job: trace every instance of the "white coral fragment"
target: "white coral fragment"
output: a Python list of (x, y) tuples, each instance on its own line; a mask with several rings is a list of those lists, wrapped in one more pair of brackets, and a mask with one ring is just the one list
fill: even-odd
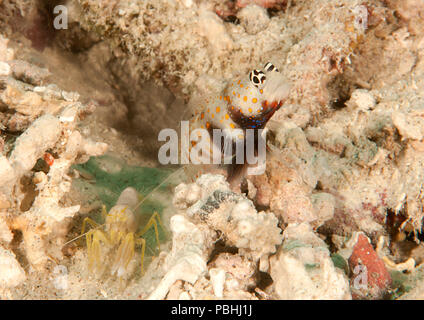
[[(416, 118), (417, 115), (413, 114), (406, 114), (402, 112), (397, 111), (392, 113), (392, 119), (393, 123), (398, 130), (402, 137), (405, 139), (422, 140), (423, 138), (424, 130), (422, 129), (423, 121), (417, 121)], [(422, 113), (417, 116), (423, 116), (423, 111)]]
[(174, 215), (171, 219), (170, 223), (171, 231), (173, 232), (172, 249), (165, 259), (165, 269), (168, 270), (158, 285), (148, 298), (150, 300), (155, 300), (164, 299), (168, 293), (171, 287), (176, 281), (181, 280), (194, 284), (201, 274), (206, 271), (207, 253), (206, 255), (208, 245), (204, 233), (196, 226), (181, 215)]
[(346, 104), (349, 108), (356, 109), (356, 108), (361, 111), (365, 112), (374, 109), (375, 105), (376, 105), (376, 101), (374, 97), (368, 90), (362, 89), (358, 89), (354, 91), (353, 92), (350, 99)]
[(10, 190), (13, 183), (15, 179), (15, 173), (8, 159), (4, 156), (0, 155), (0, 190)]
[(11, 73), (11, 69), (9, 65), (5, 62), (0, 61), (0, 76), (7, 76)]
[(32, 169), (38, 158), (40, 158), (48, 148), (52, 148), (60, 137), (62, 128), (61, 127), (60, 122), (55, 116), (47, 114), (39, 118), (16, 140), (14, 149), (9, 159), (12, 166), (18, 174), (22, 174)]
[(4, 243), (6, 244), (10, 243), (13, 239), (13, 234), (4, 220), (3, 220), (0, 215), (0, 243)]
[(19, 264), (15, 256), (11, 251), (7, 250), (0, 246), (0, 288), (9, 288), (14, 287), (20, 284), (27, 278), (23, 269)]
[(235, 246), (241, 250), (241, 253), (251, 257), (256, 261), (263, 257), (275, 252), (275, 247), (281, 243), (282, 239), (281, 230), (278, 226), (278, 220), (273, 213), (257, 212), (252, 202), (244, 196), (232, 192), (224, 177), (220, 175), (204, 174), (195, 182), (202, 190), (202, 198), (186, 210), (188, 216), (205, 221), (208, 226), (211, 230), (222, 232), (229, 246)]
[(271, 263), (270, 274), (274, 281), (273, 286), (278, 299), (291, 300), (318, 299), (351, 299), (348, 280), (341, 269), (337, 269), (333, 263), (326, 245), (313, 231), (311, 227), (307, 224), (296, 225), (292, 224), (285, 229), (283, 246), (277, 255), (270, 258)]
[[(209, 298), (240, 299), (255, 299), (254, 295), (247, 291), (248, 286), (255, 285), (254, 275), (257, 267), (257, 263), (260, 259), (265, 271), (267, 268), (269, 255), (276, 251), (276, 246), (280, 244), (282, 240), (281, 230), (278, 226), (278, 219), (271, 213), (257, 212), (252, 202), (243, 195), (232, 192), (224, 176), (211, 174), (204, 174), (191, 184), (181, 184), (175, 188), (174, 203), (181, 212), (171, 217), (171, 229), (173, 233), (172, 248), (170, 253), (166, 257), (163, 266), (166, 273), (159, 284), (151, 294), (149, 299), (164, 299), (170, 290), (170, 298), (180, 296), (184, 288), (193, 299)], [(219, 234), (229, 247), (238, 247), (238, 254), (233, 254), (222, 253), (207, 265), (217, 241)], [(177, 280), (184, 280), (183, 288)]]
[(212, 283), (214, 294), (216, 297), (221, 298), (223, 297), (224, 286), (225, 280), (225, 271), (221, 269), (217, 268), (213, 268), (209, 270), (210, 278)]
[[(80, 209), (79, 205), (64, 207), (60, 202), (71, 187), (71, 179), (67, 174), (73, 164), (92, 155), (102, 155), (106, 150), (108, 145), (83, 138), (77, 129), (80, 115), (90, 110), (77, 100), (79, 94), (62, 92), (55, 84), (42, 85), (49, 75), (49, 71), (24, 61), (17, 60), (8, 62), (12, 70), (12, 75), (4, 79), (4, 88), (0, 96), (4, 108), (10, 111), (0, 115), (13, 114), (5, 124), (13, 132), (23, 132), (15, 140), (9, 157), (0, 155), (0, 209), (8, 209), (7, 219), (1, 220), (0, 241), (10, 242), (9, 230), (21, 230), (26, 258), (30, 266), (39, 270), (44, 268), (50, 257), (62, 258), (61, 250), (70, 220)], [(36, 164), (41, 158), (49, 169), (47, 174), (39, 169)]]

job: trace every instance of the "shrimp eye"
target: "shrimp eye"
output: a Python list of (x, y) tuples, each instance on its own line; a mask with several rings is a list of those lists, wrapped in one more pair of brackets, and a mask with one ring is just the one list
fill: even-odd
[(280, 71), (271, 63), (269, 62), (265, 64), (264, 69), (267, 72), (275, 71), (278, 72)]
[(249, 78), (252, 84), (256, 87), (265, 83), (266, 77), (264, 73), (260, 70), (252, 70), (249, 75)]

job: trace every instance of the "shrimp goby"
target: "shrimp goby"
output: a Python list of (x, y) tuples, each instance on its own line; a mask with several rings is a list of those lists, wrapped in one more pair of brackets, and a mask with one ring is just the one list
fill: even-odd
[[(207, 140), (206, 145), (212, 146), (208, 148), (198, 148), (197, 141), (192, 141), (190, 151), (191, 162), (196, 164), (201, 163), (212, 163), (215, 155), (222, 151), (221, 139), (215, 140), (215, 129), (220, 129), (223, 138), (230, 138), (232, 145), (245, 144), (249, 137), (247, 130), (252, 129), (250, 137), (254, 137), (254, 153), (258, 153), (258, 145), (256, 141), (259, 134), (263, 138), (266, 132), (262, 131), (275, 112), (285, 103), (290, 91), (290, 86), (287, 80), (272, 63), (267, 62), (262, 69), (255, 69), (244, 75), (233, 79), (227, 83), (222, 91), (206, 98), (195, 109), (194, 115), (190, 122), (190, 138), (195, 129), (206, 129), (208, 136), (203, 132), (199, 134), (199, 141)], [(229, 169), (233, 172), (242, 170), (245, 166), (234, 166), (235, 152), (230, 155), (233, 162)], [(198, 158), (192, 159), (198, 149), (202, 149)], [(236, 175), (229, 172), (229, 177)], [(196, 152), (191, 152), (194, 147)]]
[(275, 112), (280, 108), (288, 96), (290, 87), (286, 79), (273, 64), (268, 62), (264, 66), (263, 70), (255, 69), (245, 75), (228, 82), (223, 92), (217, 94), (204, 100), (204, 105), (196, 108), (195, 115), (191, 121), (193, 129), (200, 127), (210, 130), (214, 128), (225, 129), (229, 132), (235, 132), (236, 129), (242, 129), (242, 133), (234, 134), (234, 139), (244, 139), (244, 129), (262, 129)]
[[(162, 226), (158, 212), (154, 212), (146, 224), (141, 231), (137, 232), (139, 227), (136, 216), (134, 212), (139, 202), (138, 192), (133, 188), (129, 187), (122, 192), (115, 206), (113, 206), (108, 213), (104, 205), (102, 209), (102, 213), (104, 224), (101, 225), (89, 218), (84, 218), (82, 230), (83, 235), (88, 223), (92, 228), (86, 234), (88, 265), (89, 271), (97, 274), (101, 274), (105, 271), (106, 267), (110, 268), (110, 274), (121, 278), (129, 273), (129, 266), (131, 261), (135, 255), (135, 249), (137, 245), (141, 246), (141, 273), (144, 274), (144, 258), (146, 246), (146, 240), (142, 237), (150, 228), (154, 228), (157, 245), (160, 251), (160, 246), (158, 228), (158, 222)], [(111, 259), (113, 263), (109, 264), (105, 263), (105, 259)]]

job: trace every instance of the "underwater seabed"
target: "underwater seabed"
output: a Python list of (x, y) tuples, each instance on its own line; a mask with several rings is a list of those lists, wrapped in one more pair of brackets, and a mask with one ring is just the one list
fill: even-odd
[[(142, 1), (88, 0), (68, 0), (58, 8), (56, 1), (1, 0), (0, 4), (0, 299), (424, 299), (423, 261), (424, 101), (424, 2), (420, 0), (272, 0), (146, 0)], [(267, 166), (264, 174), (241, 177), (236, 189), (220, 171), (167, 168), (158, 164), (159, 132), (165, 128), (178, 131), (181, 121), (191, 119), (198, 128), (267, 126)], [(60, 23), (58, 28), (58, 11), (67, 16)]]

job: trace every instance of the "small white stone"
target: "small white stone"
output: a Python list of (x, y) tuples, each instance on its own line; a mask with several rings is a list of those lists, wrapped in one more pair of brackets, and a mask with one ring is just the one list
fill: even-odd
[(34, 92), (38, 93), (42, 93), (46, 91), (46, 87), (44, 86), (35, 86), (33, 89)]
[(3, 186), (7, 187), (8, 184), (15, 178), (15, 174), (13, 169), (9, 161), (6, 157), (0, 155), (0, 187)]
[(68, 288), (68, 271), (65, 265), (59, 265), (54, 268), (53, 273), (55, 276), (52, 280), (54, 287), (59, 290), (67, 290)]
[(269, 266), (269, 260), (267, 255), (263, 256), (262, 256), (259, 261), (259, 270), (262, 272), (268, 272)]
[[(304, 223), (302, 224), (289, 224), (284, 231), (284, 242), (282, 248), (278, 253), (270, 258), (270, 269), (269, 273), (273, 281), (273, 287), (278, 298), (284, 300), (313, 300), (320, 299), (324, 300), (331, 299), (351, 299), (348, 279), (342, 270), (335, 267), (331, 259), (329, 251), (324, 241), (317, 236), (309, 224)], [(299, 245), (293, 246), (296, 241)]]
[(15, 287), (23, 282), (26, 278), (25, 272), (16, 259), (15, 255), (11, 251), (7, 250), (0, 246), (0, 288), (10, 288)]
[(78, 101), (79, 97), (79, 94), (76, 92), (70, 92), (62, 91), (61, 93), (64, 100), (70, 102), (74, 102)]
[(416, 123), (415, 119), (411, 115), (398, 111), (392, 112), (392, 119), (393, 123), (398, 130), (403, 139), (422, 140), (423, 138), (423, 133), (419, 123)]
[(374, 109), (375, 105), (376, 105), (376, 101), (374, 97), (368, 90), (362, 89), (358, 89), (354, 91), (353, 92), (350, 99), (347, 103), (347, 106), (351, 108), (356, 108), (361, 111), (368, 111)]
[(215, 296), (219, 298), (223, 298), (223, 294), (225, 279), (225, 272), (223, 269), (217, 268), (210, 268), (209, 273), (213, 288)]
[(11, 71), (11, 68), (8, 63), (1, 61), (0, 62), (0, 76), (6, 76), (10, 75)]
[(4, 220), (0, 218), (0, 242), (9, 243), (13, 240), (13, 233), (12, 233)]

